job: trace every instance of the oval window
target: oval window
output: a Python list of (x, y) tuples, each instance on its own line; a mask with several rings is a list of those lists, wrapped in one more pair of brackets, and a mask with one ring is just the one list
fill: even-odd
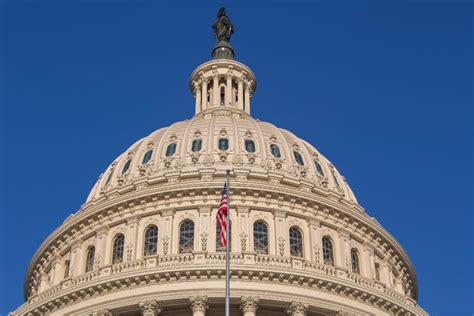
[(225, 151), (223, 150), (228, 150), (229, 144), (229, 142), (227, 138), (220, 138), (218, 142), (218, 146), (219, 150)]
[(270, 145), (271, 153), (274, 157), (279, 158), (281, 157), (281, 155), (279, 147), (275, 144), (272, 144)]
[(142, 164), (147, 164), (150, 160), (152, 156), (153, 152), (153, 150), (151, 149), (147, 151), (144, 156), (142, 160)]
[(169, 157), (173, 156), (176, 150), (176, 143), (173, 143), (169, 144), (166, 150), (166, 156)]
[(195, 139), (194, 141), (193, 139), (192, 146), (192, 152), (199, 152), (201, 150), (202, 146), (202, 139)]
[(245, 147), (246, 151), (251, 153), (255, 152), (255, 144), (253, 140), (248, 139), (246, 140), (245, 141)]

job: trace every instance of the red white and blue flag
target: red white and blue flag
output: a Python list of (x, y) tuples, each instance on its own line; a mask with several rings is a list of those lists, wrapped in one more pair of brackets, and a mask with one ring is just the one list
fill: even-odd
[(227, 182), (224, 186), (224, 190), (223, 190), (218, 210), (216, 217), (218, 223), (220, 227), (220, 239), (221, 245), (222, 247), (226, 247), (227, 243), (227, 224), (228, 202), (228, 195)]

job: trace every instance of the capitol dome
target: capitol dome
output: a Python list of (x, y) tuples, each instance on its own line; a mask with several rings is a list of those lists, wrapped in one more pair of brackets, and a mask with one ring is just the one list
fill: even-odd
[(256, 78), (250, 68), (235, 60), (232, 46), (225, 41), (217, 43), (213, 51), (213, 59), (197, 67), (192, 73), (189, 83), (194, 100), (195, 116), (160, 129), (137, 141), (105, 168), (81, 208), (65, 220), (41, 245), (32, 259), (25, 278), (24, 288), (25, 302), (11, 315), (223, 315), (225, 291), (225, 253), (219, 244), (219, 228), (215, 219), (227, 170), (230, 170), (230, 234), (231, 314), (244, 316), (267, 315), (428, 315), (417, 303), (418, 286), (414, 269), (406, 253), (396, 240), (360, 206), (346, 180), (331, 162), (310, 144), (288, 131), (251, 117), (251, 99), (256, 89)]

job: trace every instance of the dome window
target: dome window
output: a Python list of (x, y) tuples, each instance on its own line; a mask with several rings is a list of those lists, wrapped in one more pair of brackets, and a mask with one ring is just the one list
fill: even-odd
[(290, 255), (292, 256), (299, 257), (303, 257), (303, 240), (301, 231), (296, 227), (291, 227), (289, 231), (290, 249)]
[(326, 236), (322, 238), (323, 261), (325, 263), (323, 264), (335, 266), (334, 265), (334, 259), (333, 246), (332, 242), (328, 236)]
[(195, 139), (194, 141), (193, 139), (192, 146), (192, 152), (199, 152), (201, 150), (202, 146), (202, 139)]
[(279, 146), (275, 144), (271, 144), (270, 147), (271, 153), (274, 157), (279, 158), (281, 158), (281, 155)]
[(223, 87), (221, 87), (220, 92), (220, 105), (223, 106), (225, 105), (225, 88)]
[(359, 258), (357, 249), (353, 248), (351, 250), (351, 264), (352, 272), (355, 273), (359, 274), (360, 273)]
[(129, 169), (131, 164), (131, 159), (128, 159), (124, 165), (122, 169), (122, 174), (126, 173)]
[(294, 151), (294, 156), (297, 163), (302, 166), (304, 165), (304, 163), (303, 159), (301, 155), (298, 151)]
[(152, 225), (147, 228), (145, 232), (144, 249), (144, 256), (148, 256), (155, 255), (157, 254), (158, 238), (158, 227), (154, 225)]
[(95, 246), (94, 248), (93, 246), (89, 248), (86, 255), (86, 264), (85, 271), (86, 273), (92, 271), (94, 267), (95, 253)]
[(322, 176), (324, 176), (324, 174), (321, 164), (316, 160), (314, 160), (315, 166), (318, 173)]
[[(216, 227), (216, 251), (220, 252), (221, 251), (225, 251), (226, 249), (226, 247), (221, 245), (221, 240), (220, 236), (221, 228), (220, 226), (217, 222)], [(229, 226), (229, 248), (231, 251), (231, 244), (232, 228), (232, 224), (230, 221)]]
[(179, 253), (190, 253), (193, 251), (194, 247), (194, 222), (190, 220), (186, 220), (181, 223), (179, 231), (180, 231), (179, 244)]
[(170, 157), (174, 155), (176, 150), (176, 143), (173, 143), (169, 144), (166, 150), (166, 154), (164, 154), (168, 157)]
[(151, 159), (153, 152), (152, 148), (151, 150), (150, 148), (145, 154), (143, 157), (142, 162), (142, 164), (147, 164)]
[(110, 171), (105, 182), (104, 186), (108, 185), (110, 182), (113, 174), (113, 170), (111, 171)]
[(113, 247), (112, 262), (113, 264), (120, 263), (123, 261), (124, 248), (124, 244), (125, 238), (123, 234), (116, 234), (118, 235), (114, 238)]
[(254, 141), (250, 139), (246, 139), (245, 142), (245, 150), (250, 153), (254, 153), (256, 151), (255, 146), (255, 145)]
[(218, 141), (218, 146), (219, 150), (223, 151), (228, 150), (229, 144), (229, 142), (227, 138), (220, 138)]
[(334, 172), (335, 171), (332, 171), (332, 175), (335, 183), (338, 188), (341, 188), (336, 176)]
[(258, 253), (268, 254), (268, 228), (267, 224), (263, 221), (256, 221), (253, 226), (254, 246), (254, 251)]

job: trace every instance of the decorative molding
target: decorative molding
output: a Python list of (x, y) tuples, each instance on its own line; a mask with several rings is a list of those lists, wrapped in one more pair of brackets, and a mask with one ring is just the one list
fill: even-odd
[(208, 301), (208, 297), (206, 296), (198, 296), (194, 297), (190, 297), (189, 302), (190, 300), (190, 307), (193, 313), (197, 312), (198, 311), (205, 313), (206, 311), (209, 307)]
[(245, 314), (245, 313), (250, 312), (256, 313), (258, 309), (259, 298), (256, 297), (244, 296), (242, 298), (241, 296), (240, 307), (241, 311)]
[(286, 309), (286, 313), (291, 316), (306, 316), (307, 312), (309, 308), (309, 304), (300, 302), (292, 301), (288, 307)]

